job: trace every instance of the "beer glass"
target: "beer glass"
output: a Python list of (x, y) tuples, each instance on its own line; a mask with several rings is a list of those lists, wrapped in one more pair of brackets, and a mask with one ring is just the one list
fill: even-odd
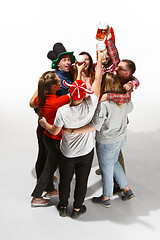
[[(106, 50), (106, 44), (103, 42), (99, 42), (96, 44), (97, 58), (98, 60), (98, 51), (103, 52)], [(105, 60), (105, 54), (104, 56), (104, 60), (103, 58), (102, 62), (105, 62), (106, 58)]]
[(84, 55), (78, 55), (76, 58), (77, 61), (79, 66), (82, 65), (85, 60), (85, 59)]
[(107, 33), (109, 27), (107, 23), (103, 22), (99, 22), (98, 29), (97, 30), (96, 39), (100, 41), (103, 41)]

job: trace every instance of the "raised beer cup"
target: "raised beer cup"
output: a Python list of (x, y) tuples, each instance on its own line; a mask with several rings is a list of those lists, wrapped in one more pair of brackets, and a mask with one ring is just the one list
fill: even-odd
[(109, 28), (108, 24), (104, 22), (99, 22), (98, 29), (97, 30), (96, 39), (100, 41), (103, 41), (106, 35)]
[[(103, 42), (99, 42), (96, 44), (97, 58), (98, 60), (98, 51), (103, 52), (106, 50), (106, 44)], [(103, 58), (102, 62), (106, 60), (105, 58), (105, 54), (104, 56), (104, 60)]]

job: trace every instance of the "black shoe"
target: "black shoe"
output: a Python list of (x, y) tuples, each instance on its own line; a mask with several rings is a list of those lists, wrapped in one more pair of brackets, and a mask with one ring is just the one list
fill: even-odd
[(59, 215), (62, 217), (66, 217), (67, 215), (67, 207), (62, 207), (58, 205), (57, 208), (58, 212), (59, 210)]
[(135, 197), (135, 196), (131, 190), (126, 191), (128, 192), (124, 192), (124, 196), (122, 196), (122, 200), (125, 201), (130, 199), (134, 197)]
[(113, 192), (113, 196), (117, 195), (122, 192), (123, 192), (122, 188), (121, 190), (119, 186), (116, 187), (114, 187)]
[(81, 215), (86, 212), (86, 206), (84, 205), (82, 205), (79, 211), (77, 211), (73, 209), (71, 216), (71, 218), (75, 219), (79, 217)]
[(101, 169), (100, 168), (96, 170), (95, 173), (98, 175), (102, 175)]
[(110, 199), (106, 200), (103, 200), (103, 196), (99, 196), (101, 197), (93, 197), (92, 200), (93, 203), (96, 204), (100, 205), (107, 208), (111, 207), (111, 203)]

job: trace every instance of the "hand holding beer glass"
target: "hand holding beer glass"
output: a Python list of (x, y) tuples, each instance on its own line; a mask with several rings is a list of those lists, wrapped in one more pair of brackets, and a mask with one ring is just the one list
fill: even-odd
[(85, 59), (84, 55), (78, 55), (76, 58), (76, 66), (78, 70), (77, 80), (80, 79), (81, 79), (81, 74), (83, 70), (84, 70), (86, 66)]
[(96, 39), (100, 41), (103, 41), (108, 32), (109, 28), (108, 24), (104, 22), (99, 22), (98, 29), (97, 30)]
[(106, 57), (107, 53), (106, 44), (102, 42), (98, 42), (96, 45), (97, 58), (98, 60), (98, 51), (103, 53), (103, 58), (102, 62), (105, 62), (106, 61)]
[(104, 62), (107, 56), (107, 49), (103, 51), (103, 52), (98, 50), (97, 53), (97, 61), (98, 61), (99, 57), (102, 62), (103, 64), (103, 60)]

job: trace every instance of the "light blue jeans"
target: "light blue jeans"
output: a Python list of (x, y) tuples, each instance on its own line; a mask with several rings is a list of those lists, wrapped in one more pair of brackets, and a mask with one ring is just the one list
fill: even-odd
[(101, 167), (102, 177), (103, 191), (103, 195), (110, 198), (113, 194), (113, 177), (114, 177), (120, 187), (120, 189), (123, 189), (127, 187), (128, 185), (127, 179), (122, 167), (121, 166), (118, 160), (118, 158), (120, 150), (123, 146), (126, 140), (126, 137), (120, 141), (110, 144), (104, 144), (97, 142), (96, 143), (96, 149), (99, 163), (100, 169)]

